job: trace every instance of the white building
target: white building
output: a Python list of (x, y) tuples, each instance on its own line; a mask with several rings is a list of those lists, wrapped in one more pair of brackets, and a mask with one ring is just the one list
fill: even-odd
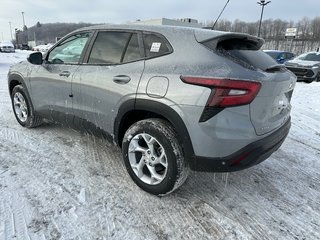
[(138, 20), (134, 22), (131, 23), (135, 24), (152, 25), (168, 25), (179, 26), (190, 27), (201, 28), (202, 26), (197, 20), (189, 18), (177, 19), (172, 19), (163, 18), (159, 19), (142, 20)]

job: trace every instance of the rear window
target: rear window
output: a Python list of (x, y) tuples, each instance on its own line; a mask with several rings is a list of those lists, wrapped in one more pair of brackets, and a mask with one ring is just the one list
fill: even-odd
[(251, 68), (258, 68), (262, 70), (265, 70), (271, 66), (277, 64), (274, 59), (273, 59), (268, 55), (262, 51), (260, 50), (231, 50), (227, 52), (237, 60), (239, 60), (244, 64)]
[(138, 39), (138, 35), (136, 34), (132, 34), (128, 44), (127, 49), (125, 53), (122, 61), (124, 62), (128, 62), (137, 60), (142, 58), (139, 45)]
[(144, 44), (146, 57), (148, 58), (161, 56), (172, 52), (172, 50), (171, 46), (167, 40), (162, 36), (150, 33), (145, 33), (144, 36)]
[(273, 59), (267, 54), (261, 50), (259, 50), (261, 46), (259, 42), (245, 38), (241, 39), (235, 38), (223, 40), (217, 43), (217, 39), (203, 42), (204, 45), (212, 50), (218, 54), (228, 58), (233, 61), (245, 67), (252, 69), (258, 69), (265, 70), (274, 65), (277, 64), (274, 59)]
[(141, 56), (137, 33), (124, 32), (110, 31), (103, 31), (98, 33), (97, 37), (93, 45), (89, 58), (88, 63), (93, 64), (105, 64), (109, 65), (116, 64), (125, 63), (142, 59), (142, 56)]

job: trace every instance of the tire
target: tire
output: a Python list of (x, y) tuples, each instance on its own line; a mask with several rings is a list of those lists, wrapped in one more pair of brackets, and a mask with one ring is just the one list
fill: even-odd
[(307, 79), (309, 80), (305, 80), (304, 82), (310, 84), (308, 83), (312, 83), (315, 79)]
[(135, 123), (130, 127), (125, 134), (122, 144), (122, 151), (125, 165), (128, 172), (132, 179), (139, 187), (145, 191), (155, 195), (165, 195), (179, 188), (185, 181), (189, 172), (189, 167), (187, 163), (184, 159), (183, 151), (177, 135), (170, 123), (161, 119), (147, 119)]
[(29, 128), (33, 128), (39, 126), (42, 122), (42, 118), (35, 113), (30, 99), (26, 91), (22, 85), (18, 85), (13, 88), (13, 90), (11, 96), (12, 105), (13, 111), (18, 122), (21, 126)]

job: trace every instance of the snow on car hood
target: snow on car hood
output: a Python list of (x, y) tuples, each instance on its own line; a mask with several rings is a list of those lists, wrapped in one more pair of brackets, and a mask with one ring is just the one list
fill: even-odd
[(311, 67), (315, 65), (320, 65), (320, 62), (316, 61), (310, 61), (300, 60), (296, 59), (298, 60), (291, 60), (285, 63), (286, 66), (296, 66)]

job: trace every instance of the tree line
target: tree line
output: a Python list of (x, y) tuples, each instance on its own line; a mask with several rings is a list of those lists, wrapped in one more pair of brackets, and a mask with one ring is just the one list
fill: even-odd
[(80, 28), (90, 26), (94, 24), (88, 23), (47, 23), (41, 24), (39, 21), (37, 24), (29, 28), (25, 27), (24, 28), (23, 30), (16, 30), (16, 40), (18, 44), (27, 44), (29, 40), (30, 41), (35, 41), (45, 43), (45, 44), (50, 43), (55, 43), (57, 38), (60, 38), (73, 31)]
[[(265, 49), (288, 50), (292, 51), (298, 54), (303, 52), (315, 50), (320, 47), (320, 17), (316, 17), (312, 19), (306, 17), (297, 21), (289, 21), (278, 19), (267, 19), (262, 22), (260, 36), (266, 40), (264, 47)], [(253, 22), (247, 22), (239, 20), (236, 20), (232, 22), (228, 20), (219, 20), (216, 25), (215, 30), (246, 33), (256, 36), (258, 35), (259, 21)], [(285, 33), (287, 28), (297, 28), (297, 36), (292, 42), (286, 39), (285, 38)], [(213, 25), (213, 22), (209, 22), (206, 24), (208, 27)]]
[[(265, 49), (288, 50), (299, 54), (303, 52), (314, 50), (320, 47), (320, 17), (316, 17), (312, 19), (306, 17), (297, 21), (289, 21), (278, 19), (269, 19), (263, 20), (261, 27), (261, 32), (260, 36), (266, 40), (265, 44), (263, 48)], [(90, 23), (50, 23), (42, 24), (39, 22), (30, 28), (26, 28), (20, 31), (17, 31), (16, 39), (21, 43), (26, 41), (32, 41), (39, 40), (45, 43), (54, 43), (57, 37), (61, 37), (79, 28), (94, 25)], [(215, 26), (215, 30), (220, 30), (222, 31), (247, 33), (256, 36), (258, 35), (259, 21), (253, 22), (247, 22), (239, 20), (230, 21), (228, 20), (219, 20)], [(285, 33), (287, 28), (293, 28), (293, 27), (297, 28), (298, 36), (292, 41), (285, 40)], [(213, 25), (213, 21), (208, 21), (204, 26), (209, 27)]]

